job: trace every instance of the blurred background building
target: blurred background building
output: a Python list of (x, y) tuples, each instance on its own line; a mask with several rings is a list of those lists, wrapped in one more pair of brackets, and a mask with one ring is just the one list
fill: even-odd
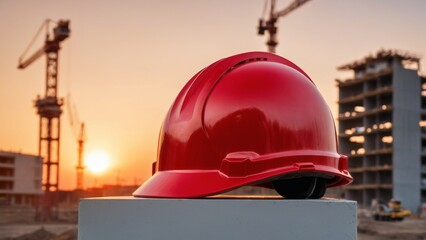
[(10, 152), (0, 151), (0, 205), (11, 205), (34, 206), (43, 193), (42, 188), (42, 158), (38, 156), (18, 153)]
[(340, 67), (337, 69), (353, 71), (353, 78), (342, 80), (336, 80), (339, 91), (339, 113), (338, 117), (339, 125), (339, 144), (341, 153), (348, 155), (350, 172), (354, 178), (354, 182), (344, 188), (346, 198), (356, 200), (361, 207), (369, 207), (373, 199), (386, 202), (393, 198), (401, 200), (406, 207), (413, 211), (417, 212), (422, 202), (426, 202), (426, 96), (424, 95), (426, 78), (419, 75), (420, 65), (420, 57), (413, 54), (390, 50), (381, 50), (376, 54)]

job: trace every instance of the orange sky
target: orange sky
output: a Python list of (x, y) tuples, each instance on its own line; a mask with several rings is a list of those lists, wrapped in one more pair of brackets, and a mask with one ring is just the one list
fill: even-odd
[[(18, 58), (27, 46), (44, 19), (71, 19), (71, 37), (63, 43), (63, 48), (60, 53), (59, 96), (64, 96), (70, 91), (80, 118), (86, 123), (88, 137), (86, 153), (101, 148), (109, 154), (112, 164), (109, 170), (97, 177), (98, 184), (115, 183), (118, 175), (125, 185), (146, 180), (150, 176), (151, 162), (155, 160), (158, 131), (165, 115), (176, 95), (190, 77), (202, 68), (220, 58), (245, 51), (266, 50), (265, 39), (256, 35), (256, 25), (264, 4), (264, 0), (200, 1), (191, 0), (175, 1), (65, 1), (59, 0), (29, 1), (0, 0), (0, 107), (2, 116), (0, 122), (0, 149), (37, 154), (38, 145), (38, 118), (32, 104), (37, 94), (44, 95), (44, 83), (45, 59), (40, 59), (23, 71), (16, 69)], [(426, 55), (426, 1), (418, 0), (401, 1), (397, 0), (348, 0), (344, 1), (328, 0), (314, 0), (279, 21), (279, 43), (277, 53), (293, 61), (305, 70), (316, 83), (334, 113), (337, 111), (337, 91), (333, 80), (341, 75), (335, 70), (336, 66), (352, 61), (381, 48), (396, 48)], [(65, 113), (62, 118), (61, 165), (60, 188), (71, 189), (75, 187), (75, 167), (77, 159), (77, 145)], [(92, 187), (96, 181), (93, 173), (85, 172), (85, 187)], [(291, 0), (278, 0), (279, 9), (288, 4)]]

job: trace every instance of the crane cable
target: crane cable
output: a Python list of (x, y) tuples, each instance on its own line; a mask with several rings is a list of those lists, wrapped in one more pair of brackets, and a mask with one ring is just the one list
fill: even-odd
[(66, 65), (64, 77), (65, 79), (65, 84), (67, 95), (66, 93), (65, 103), (67, 110), (66, 112), (68, 116), (69, 124), (76, 140), (79, 136), (79, 127), (81, 123), (81, 122), (79, 118), (76, 106), (71, 97), (72, 88), (72, 84), (70, 74), (71, 76), (71, 65), (72, 41), (71, 37), (68, 41), (68, 51), (65, 51)]
[(53, 21), (49, 19), (46, 19), (39, 28), (27, 47), (24, 51), (19, 58), (19, 62), (21, 62), (23, 58), (27, 53), (35, 42), (40, 34), (45, 27), (46, 31), (46, 37), (48, 34), (48, 23)]
[(65, 104), (67, 109), (68, 117), (69, 122), (74, 136), (77, 140), (78, 136), (78, 127), (80, 124), (80, 123), (77, 112), (76, 111), (76, 107), (72, 100), (71, 99), (71, 95), (68, 91), (66, 99), (66, 104)]
[(267, 14), (268, 4), (269, 0), (265, 0), (265, 2), (261, 17), (261, 19), (265, 19)]

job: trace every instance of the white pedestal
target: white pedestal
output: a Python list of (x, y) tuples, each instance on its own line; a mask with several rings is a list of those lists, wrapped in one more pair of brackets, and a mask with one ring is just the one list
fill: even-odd
[(79, 208), (78, 240), (117, 240), (156, 239), (160, 240), (175, 239), (181, 240), (206, 239), (222, 240), (229, 239), (237, 240), (294, 239), (357, 239), (357, 219), (356, 202), (344, 200), (294, 200), (272, 199), (155, 199), (124, 197), (116, 198), (94, 198), (81, 200)]

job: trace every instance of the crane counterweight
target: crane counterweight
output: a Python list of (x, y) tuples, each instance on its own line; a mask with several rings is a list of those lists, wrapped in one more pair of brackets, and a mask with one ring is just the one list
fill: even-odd
[(69, 21), (67, 20), (60, 20), (57, 25), (54, 29), (54, 41), (55, 41), (59, 42), (64, 40), (69, 37), (70, 33), (69, 25)]

